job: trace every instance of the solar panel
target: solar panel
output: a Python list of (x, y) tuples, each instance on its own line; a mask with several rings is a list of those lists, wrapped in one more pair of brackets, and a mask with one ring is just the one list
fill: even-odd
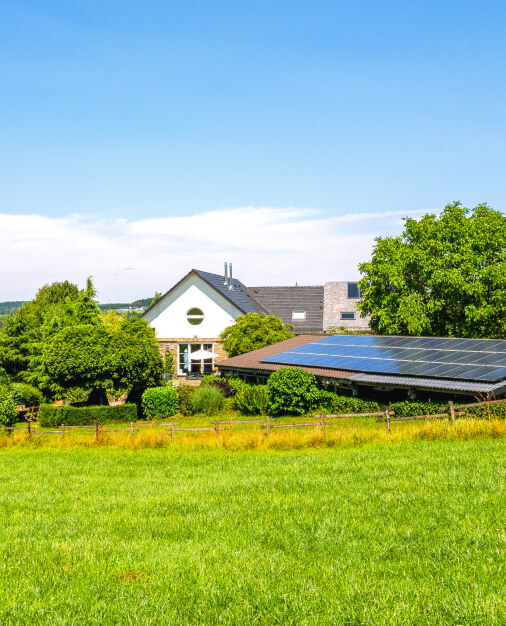
[(403, 375), (442, 378), (453, 378), (465, 380), (480, 380), (494, 382), (506, 378), (506, 340), (495, 340), (447, 338), (403, 337), (359, 335), (332, 335), (283, 353), (265, 358), (262, 362), (316, 367), (375, 373), (379, 372)]

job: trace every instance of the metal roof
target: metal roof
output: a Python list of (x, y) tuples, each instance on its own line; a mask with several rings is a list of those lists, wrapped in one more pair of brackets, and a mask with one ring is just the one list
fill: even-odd
[(485, 393), (493, 393), (496, 395), (500, 395), (506, 392), (506, 382), (504, 381), (495, 384), (470, 381), (449, 380), (430, 378), (422, 378), (381, 375), (359, 373), (351, 376), (349, 380), (354, 383), (384, 385), (395, 387), (408, 387), (439, 390)]

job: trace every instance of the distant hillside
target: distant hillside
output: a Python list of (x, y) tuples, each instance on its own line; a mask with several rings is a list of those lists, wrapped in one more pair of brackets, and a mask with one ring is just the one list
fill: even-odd
[[(119, 309), (142, 308), (148, 307), (152, 300), (152, 298), (143, 298), (130, 303), (115, 303), (99, 304), (100, 310), (115, 310)], [(15, 311), (23, 305), (26, 301), (5, 301), (0, 303), (0, 315), (6, 315)]]
[(25, 301), (6, 301), (4, 302), (0, 302), (0, 315), (4, 315), (16, 310), (20, 307), (21, 307), (24, 302)]

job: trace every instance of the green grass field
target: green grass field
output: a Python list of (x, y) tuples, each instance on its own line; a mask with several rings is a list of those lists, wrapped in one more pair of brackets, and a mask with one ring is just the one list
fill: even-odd
[(0, 624), (506, 624), (506, 544), (505, 511), (506, 439), (489, 440), (403, 443), (350, 449), (245, 452), (99, 448), (39, 449), (12, 447), (0, 451)]

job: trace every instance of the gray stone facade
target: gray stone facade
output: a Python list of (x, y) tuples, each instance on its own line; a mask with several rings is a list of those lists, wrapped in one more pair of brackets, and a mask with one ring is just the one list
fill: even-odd
[(323, 330), (326, 331), (341, 327), (352, 330), (356, 330), (365, 331), (369, 330), (369, 317), (361, 318), (359, 312), (356, 308), (356, 304), (360, 301), (359, 297), (348, 298), (349, 292), (354, 290), (352, 286), (357, 284), (343, 281), (325, 283), (324, 290)]

